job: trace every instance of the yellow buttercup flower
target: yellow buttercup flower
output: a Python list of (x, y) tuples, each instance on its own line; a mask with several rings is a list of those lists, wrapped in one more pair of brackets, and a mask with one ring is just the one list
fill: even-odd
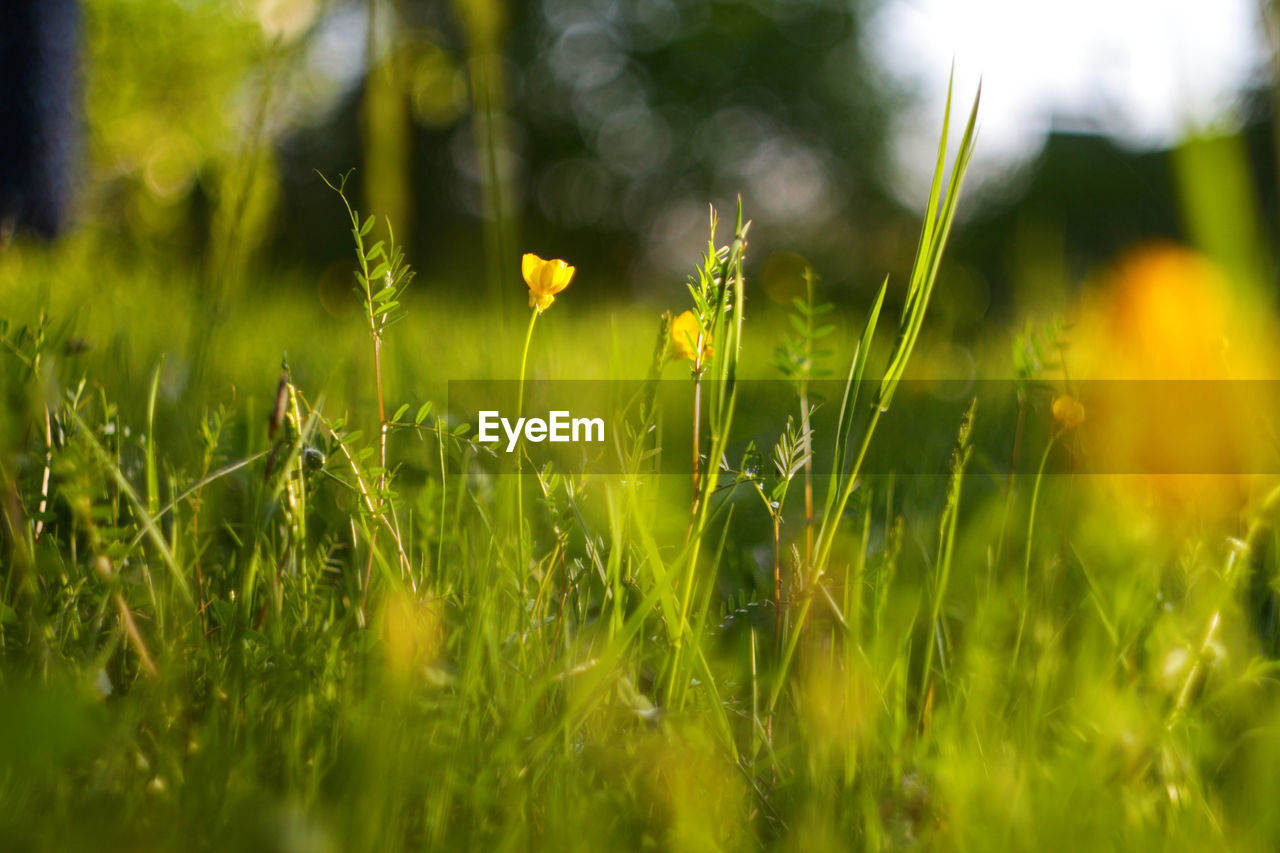
[(529, 303), (530, 307), (536, 307), (539, 312), (543, 311), (555, 301), (555, 296), (569, 285), (577, 269), (561, 259), (545, 260), (533, 254), (525, 253), (522, 259), (522, 270), (523, 276), (530, 290)]
[[(671, 328), (671, 334), (673, 350), (676, 357), (691, 360), (697, 360), (698, 355), (696, 347), (700, 331), (700, 327), (696, 315), (691, 311), (687, 310), (672, 321)], [(701, 356), (703, 359), (710, 358), (713, 353), (711, 337), (709, 332), (703, 335), (703, 344)]]
[(1075, 428), (1085, 421), (1086, 417), (1085, 408), (1079, 401), (1068, 395), (1057, 396), (1052, 403), (1052, 412), (1055, 419), (1067, 431)]

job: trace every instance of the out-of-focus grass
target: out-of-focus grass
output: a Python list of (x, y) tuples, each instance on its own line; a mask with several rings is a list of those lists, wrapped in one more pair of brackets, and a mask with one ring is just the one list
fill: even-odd
[[(1241, 523), (1160, 512), (1096, 477), (1005, 475), (960, 437), (950, 477), (868, 476), (815, 482), (815, 517), (806, 524), (802, 467), (796, 467), (775, 527), (758, 500), (776, 485), (703, 470), (702, 497), (650, 478), (642, 464), (625, 476), (487, 475), (442, 408), (448, 378), (516, 378), (521, 342), (455, 294), (461, 283), (421, 276), (384, 346), (387, 410), (411, 405), (392, 434), (388, 490), (381, 492), (370, 339), (356, 295), (343, 317), (298, 282), (257, 275), (232, 287), (216, 318), (188, 272), (155, 258), (121, 262), (88, 237), (50, 252), (23, 247), (0, 256), (0, 292), (9, 324), (1, 357), (0, 486), (4, 571), (0, 615), (0, 840), (7, 849), (240, 849), (247, 850), (552, 849), (1274, 849), (1280, 822), (1270, 807), (1280, 746), (1273, 664), (1261, 652), (1245, 589), (1270, 570), (1272, 504), (1240, 508)], [(658, 312), (573, 306), (591, 273), (585, 269), (536, 327), (530, 377), (645, 378)], [(782, 319), (740, 278), (739, 243), (722, 233), (693, 307), (715, 341), (706, 376), (768, 377)], [(854, 468), (883, 374), (909, 336), (892, 334), (923, 319), (931, 277), (920, 270), (886, 302), (880, 329), (854, 357), (866, 317), (835, 317), (828, 365), (839, 375), (862, 363), (871, 386), (848, 419), (847, 459)], [(1021, 453), (1037, 459), (1053, 429), (1067, 452), (1074, 436), (1049, 418), (1041, 382), (1058, 386), (1060, 371), (1026, 342), (1018, 364), (982, 363), (1026, 383), (1030, 400)], [(732, 427), (732, 398), (706, 385), (704, 454)], [(924, 326), (915, 369), (948, 375), (955, 362)], [(799, 405), (780, 382), (771, 410), (780, 436)], [(204, 364), (192, 363), (200, 325), (209, 331)], [(881, 434), (868, 443), (870, 457), (905, 436)], [(664, 376), (684, 381), (691, 362), (668, 361)], [(960, 421), (920, 426), (954, 437)], [(671, 309), (688, 307), (688, 294), (673, 290)]]

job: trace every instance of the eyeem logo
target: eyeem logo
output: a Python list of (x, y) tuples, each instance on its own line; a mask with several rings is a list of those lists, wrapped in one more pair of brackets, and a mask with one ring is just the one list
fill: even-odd
[(526, 441), (536, 443), (547, 441), (558, 443), (604, 442), (604, 418), (571, 418), (569, 411), (550, 411), (547, 420), (540, 418), (518, 418), (513, 422), (495, 410), (479, 411), (479, 428), (477, 437), (480, 442), (491, 443), (501, 441), (498, 431), (499, 425), (507, 438), (506, 452), (513, 452), (522, 434)]

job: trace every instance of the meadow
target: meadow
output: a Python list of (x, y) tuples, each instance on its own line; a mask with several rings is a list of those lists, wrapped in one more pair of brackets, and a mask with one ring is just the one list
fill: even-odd
[[(977, 370), (1009, 392), (1015, 420), (999, 420), (987, 400), (961, 398), (955, 418), (913, 416), (905, 384), (949, 374), (948, 344), (931, 329), (929, 309), (972, 144), (977, 104), (948, 121), (960, 145), (950, 165), (944, 140), (913, 266), (853, 313), (827, 305), (817, 273), (792, 306), (766, 305), (749, 274), (750, 210), (720, 210), (703, 258), (689, 258), (689, 288), (667, 314), (620, 304), (574, 309), (592, 274), (509, 262), (510, 304), (501, 322), (399, 251), (385, 223), (332, 201), (334, 217), (349, 218), (355, 288), (344, 305), (252, 276), (212, 295), (160, 259), (114, 252), (101, 234), (80, 234), (55, 247), (18, 246), (0, 255), (4, 308), (0, 469), (4, 583), (0, 606), (0, 843), (5, 850), (834, 850), (1273, 849), (1280, 840), (1280, 711), (1275, 688), (1271, 483), (1261, 476), (1091, 476), (1079, 434), (1096, 415), (1076, 399), (1066, 361), (1075, 331), (1046, 318), (1028, 331), (992, 329)], [(450, 409), (448, 379), (621, 380), (641, 390), (610, 418), (611, 471), (599, 474), (519, 460), (517, 472), (496, 470), (468, 420)], [(894, 471), (879, 459), (913, 437), (884, 423), (896, 414), (945, 444), (927, 474)], [(747, 451), (740, 431), (747, 417), (772, 423), (771, 439)], [(1009, 425), (980, 447), (975, 436), (991, 421)], [(770, 380), (745, 412), (748, 380)], [(1161, 415), (1146, 442), (1178, 429)], [(686, 459), (678, 475), (660, 470), (666, 457)]]

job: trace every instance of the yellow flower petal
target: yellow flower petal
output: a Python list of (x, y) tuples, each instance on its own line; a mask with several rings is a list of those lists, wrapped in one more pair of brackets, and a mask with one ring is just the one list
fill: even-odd
[(554, 295), (564, 290), (570, 283), (577, 269), (558, 259), (548, 261), (532, 254), (525, 254), (522, 259), (522, 274), (530, 290), (530, 307), (537, 307), (540, 312), (554, 302)]
[(530, 253), (525, 253), (522, 258), (522, 270), (523, 278), (531, 289), (535, 288), (540, 276), (542, 270), (546, 262), (539, 257)]
[(557, 260), (548, 265), (550, 276), (552, 280), (551, 285), (550, 292), (554, 293), (558, 293), (566, 288), (572, 280), (576, 272), (576, 268), (567, 264), (563, 261)]
[(1068, 395), (1063, 395), (1056, 398), (1052, 404), (1052, 412), (1055, 419), (1067, 430), (1073, 429), (1085, 421), (1086, 417), (1085, 408), (1079, 401)]
[(556, 261), (547, 261), (540, 270), (537, 291), (544, 294), (553, 294), (556, 292), (554, 288), (555, 279)]
[[(697, 344), (700, 331), (698, 320), (692, 311), (687, 310), (672, 321), (671, 330), (672, 345), (676, 357), (691, 360), (698, 359)], [(712, 354), (711, 339), (709, 334), (704, 334), (703, 339), (702, 358), (709, 358)]]

